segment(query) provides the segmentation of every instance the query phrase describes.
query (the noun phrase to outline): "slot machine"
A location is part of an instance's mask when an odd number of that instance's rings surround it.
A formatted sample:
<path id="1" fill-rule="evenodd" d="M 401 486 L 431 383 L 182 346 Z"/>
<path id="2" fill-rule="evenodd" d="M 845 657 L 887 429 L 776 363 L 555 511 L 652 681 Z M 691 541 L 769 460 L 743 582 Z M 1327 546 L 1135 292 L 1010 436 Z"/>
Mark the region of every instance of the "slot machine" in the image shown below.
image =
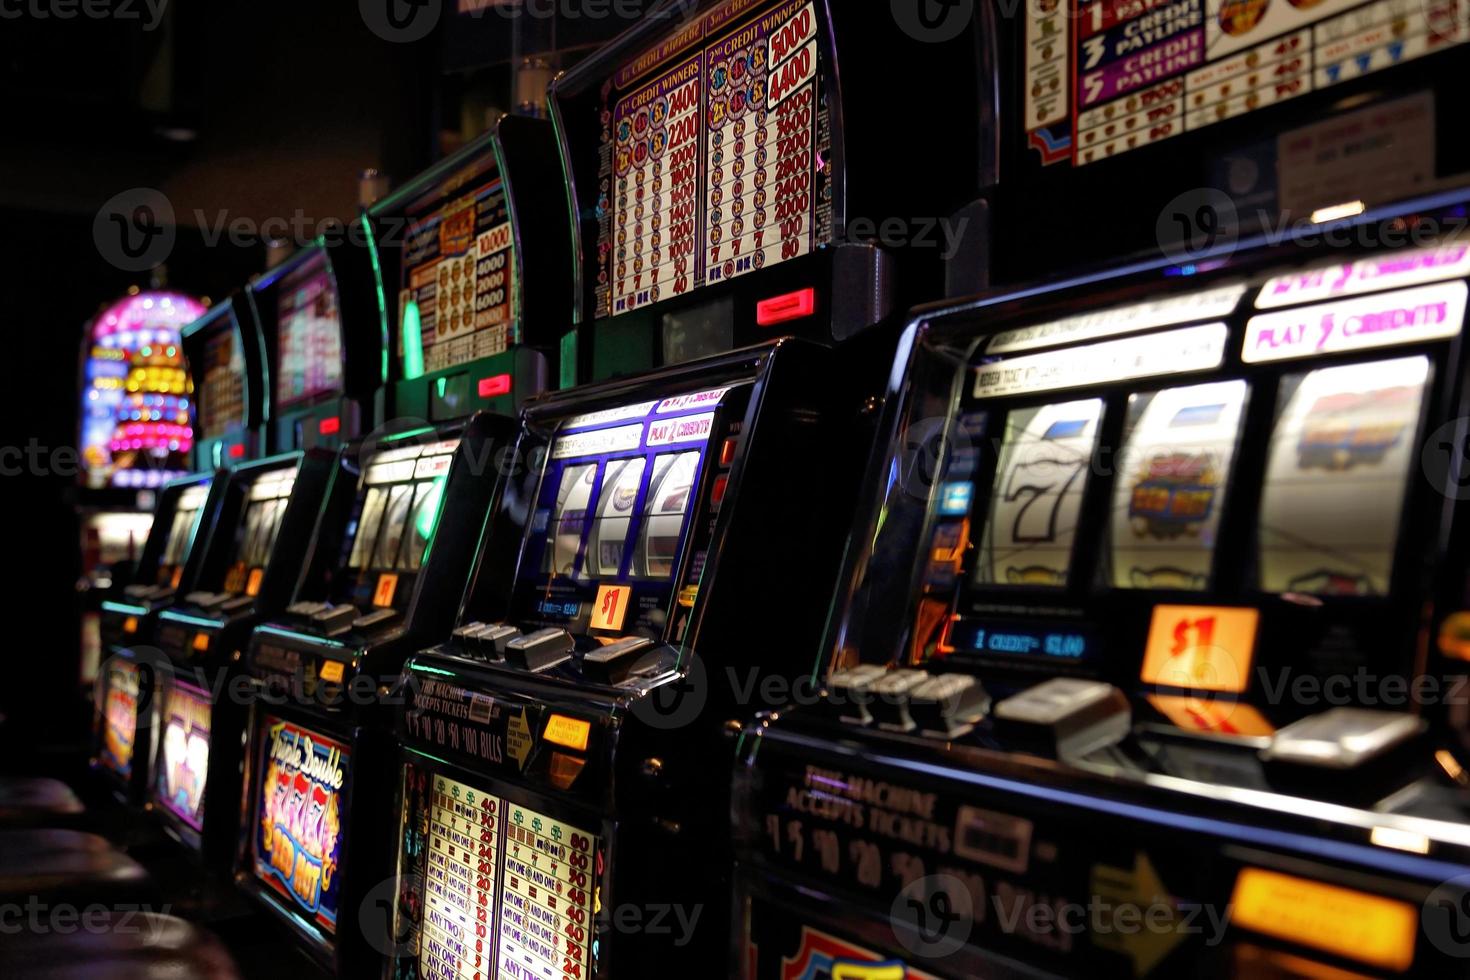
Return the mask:
<path id="1" fill-rule="evenodd" d="M 508 117 L 487 134 L 376 205 L 365 217 L 382 277 L 375 294 L 398 299 L 387 353 L 388 382 L 374 398 L 379 424 L 372 434 L 345 444 L 336 459 L 331 504 L 314 530 L 314 548 L 286 608 L 253 631 L 245 663 L 261 693 L 251 710 L 235 867 L 236 883 L 278 919 L 313 959 L 345 976 L 375 970 L 382 947 L 357 919 L 370 890 L 391 873 L 391 691 L 407 655 L 450 631 L 497 484 L 496 474 L 515 437 L 512 410 L 547 382 L 547 358 L 570 320 L 572 266 L 561 225 L 544 220 L 565 210 L 549 123 Z"/>
<path id="2" fill-rule="evenodd" d="M 888 359 L 886 326 L 909 261 L 846 232 L 858 215 L 946 214 L 974 190 L 974 156 L 933 163 L 926 183 L 894 179 L 913 162 L 890 151 L 931 122 L 932 106 L 879 126 L 859 109 L 873 81 L 860 67 L 880 60 L 859 17 L 817 3 L 707 4 L 677 22 L 666 7 L 552 84 L 551 105 L 577 210 L 584 293 L 577 342 L 587 384 L 530 401 L 457 623 L 448 639 L 412 657 L 402 675 L 397 809 L 398 901 L 388 976 L 440 976 L 461 968 L 509 978 L 705 975 L 724 961 L 729 881 L 726 818 L 733 729 L 750 684 L 811 669 L 772 653 L 757 624 L 778 605 L 781 631 L 814 643 L 851 514 L 855 482 L 868 447 L 864 411 Z M 924 52 L 941 73 L 965 63 L 967 43 L 925 48 L 902 37 L 883 39 L 884 70 L 900 74 Z"/>
<path id="3" fill-rule="evenodd" d="M 202 566 L 202 539 L 208 535 L 220 507 L 222 481 L 217 473 L 205 473 L 170 481 L 159 490 L 152 525 L 130 582 L 101 603 L 100 632 L 105 658 L 100 666 L 95 686 L 94 725 L 91 766 L 113 793 L 129 805 L 141 805 L 147 790 L 152 752 L 155 671 L 144 652 L 150 648 L 159 613 L 180 593 L 191 591 Z"/>
<path id="4" fill-rule="evenodd" d="M 246 304 L 256 333 L 265 349 L 265 385 L 269 385 L 268 416 L 264 419 L 266 451 L 271 453 L 320 447 L 333 450 L 362 432 L 369 419 L 375 390 L 386 381 L 386 321 L 376 290 L 378 286 L 369 233 L 357 224 L 335 229 L 251 281 L 245 289 Z"/>
<path id="5" fill-rule="evenodd" d="M 238 829 L 241 757 L 248 689 L 239 661 L 254 625 L 284 608 L 316 541 L 312 533 L 335 474 L 335 455 L 324 449 L 289 453 L 238 464 L 220 476 L 222 488 L 218 517 L 203 547 L 202 563 L 193 588 L 158 613 L 152 646 L 158 651 L 152 668 L 161 676 L 155 683 L 156 754 L 146 804 L 169 835 L 180 842 L 211 871 L 229 871 Z"/>
<path id="6" fill-rule="evenodd" d="M 1028 7 L 1002 60 L 1003 126 L 1020 137 L 995 192 L 993 278 L 1040 276 L 1052 262 L 1113 258 L 1110 265 L 919 310 L 901 345 L 838 598 L 818 653 L 819 694 L 765 713 L 746 728 L 735 784 L 739 975 L 757 978 L 886 969 L 893 977 L 1074 976 L 1440 975 L 1460 971 L 1469 863 L 1463 710 L 1449 693 L 1464 675 L 1465 523 L 1459 474 L 1465 411 L 1466 145 L 1448 116 L 1470 26 L 1464 6 L 1379 3 L 1284 7 L 1211 3 L 1160 8 L 1092 4 Z M 1086 207 L 1108 234 L 1022 236 L 1022 210 L 1052 221 Z"/>

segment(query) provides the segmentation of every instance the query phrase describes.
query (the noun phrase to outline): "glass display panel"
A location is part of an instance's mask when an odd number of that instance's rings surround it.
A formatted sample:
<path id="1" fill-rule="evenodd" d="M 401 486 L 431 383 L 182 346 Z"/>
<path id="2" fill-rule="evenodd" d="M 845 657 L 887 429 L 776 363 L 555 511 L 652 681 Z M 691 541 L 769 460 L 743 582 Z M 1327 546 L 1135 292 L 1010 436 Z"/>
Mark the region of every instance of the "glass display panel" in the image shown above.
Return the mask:
<path id="1" fill-rule="evenodd" d="M 1128 423 L 1115 487 L 1111 520 L 1112 586 L 1121 588 L 1206 590 L 1231 469 L 1239 438 L 1247 388 L 1245 381 L 1228 381 L 1130 395 L 1128 405 Z"/>
<path id="2" fill-rule="evenodd" d="M 1008 413 L 984 537 L 975 576 L 977 584 L 1059 587 L 1066 586 L 1080 508 L 1097 442 L 1103 402 L 1096 398 L 1014 410 Z"/>
<path id="3" fill-rule="evenodd" d="M 1416 458 L 1416 434 L 1429 375 L 1429 359 L 1422 356 L 1319 369 L 1287 376 L 1282 383 L 1279 414 L 1270 443 L 1259 525 L 1260 585 L 1265 591 L 1333 595 L 1384 595 L 1389 588 L 1401 514 Z"/>

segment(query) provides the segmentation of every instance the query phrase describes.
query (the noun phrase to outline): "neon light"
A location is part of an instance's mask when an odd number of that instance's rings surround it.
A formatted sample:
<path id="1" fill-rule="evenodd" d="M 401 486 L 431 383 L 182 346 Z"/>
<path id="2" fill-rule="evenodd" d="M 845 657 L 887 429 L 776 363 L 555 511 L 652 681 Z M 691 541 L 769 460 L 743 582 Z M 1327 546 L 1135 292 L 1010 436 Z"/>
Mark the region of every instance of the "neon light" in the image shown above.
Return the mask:
<path id="1" fill-rule="evenodd" d="M 447 476 L 439 476 L 434 481 L 425 504 L 420 510 L 416 528 L 421 537 L 429 542 L 424 552 L 426 557 L 433 544 L 433 537 L 439 519 L 444 487 L 446 482 Z"/>
<path id="2" fill-rule="evenodd" d="M 368 215 L 364 212 L 359 219 L 363 226 L 373 272 L 380 319 L 381 361 L 380 368 L 381 382 L 386 384 L 389 374 L 389 335 L 388 316 L 381 264 L 376 241 Z"/>
<path id="3" fill-rule="evenodd" d="M 403 356 L 403 374 L 405 380 L 412 380 L 422 376 L 424 372 L 424 360 L 421 329 L 421 314 L 416 300 L 410 300 L 406 303 L 401 327 Z"/>
<path id="4" fill-rule="evenodd" d="M 147 607 L 115 602 L 110 600 L 102 602 L 102 607 L 103 611 L 108 612 L 120 613 L 127 615 L 145 615 L 150 611 Z"/>

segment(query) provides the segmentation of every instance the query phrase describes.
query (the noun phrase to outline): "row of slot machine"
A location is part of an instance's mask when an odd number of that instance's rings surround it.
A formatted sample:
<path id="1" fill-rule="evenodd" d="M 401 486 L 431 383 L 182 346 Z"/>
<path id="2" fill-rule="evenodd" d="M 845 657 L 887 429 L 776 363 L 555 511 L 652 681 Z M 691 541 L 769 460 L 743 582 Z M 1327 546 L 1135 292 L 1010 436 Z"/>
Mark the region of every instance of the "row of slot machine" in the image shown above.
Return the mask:
<path id="1" fill-rule="evenodd" d="M 104 601 L 94 768 L 325 967 L 345 976 L 573 979 L 694 974 L 841 980 L 1010 975 L 1441 975 L 1470 955 L 1470 726 L 1461 696 L 1470 650 L 1463 460 L 1469 429 L 1461 339 L 1470 266 L 1470 146 L 1452 114 L 1470 21 L 1464 0 L 1233 4 L 1210 1 L 951 6 L 957 23 L 895 15 L 895 30 L 821 0 L 725 0 L 662 8 L 552 83 L 548 121 L 514 117 L 204 314 L 182 332 L 198 404 L 197 474 L 165 487 L 134 579 Z"/>

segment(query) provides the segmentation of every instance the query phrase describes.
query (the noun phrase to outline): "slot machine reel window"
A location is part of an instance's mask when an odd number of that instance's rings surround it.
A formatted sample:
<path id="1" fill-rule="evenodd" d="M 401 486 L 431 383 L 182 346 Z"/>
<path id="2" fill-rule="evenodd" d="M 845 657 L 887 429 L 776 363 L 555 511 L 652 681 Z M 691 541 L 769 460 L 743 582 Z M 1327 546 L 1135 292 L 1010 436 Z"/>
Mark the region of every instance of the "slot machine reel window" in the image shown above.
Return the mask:
<path id="1" fill-rule="evenodd" d="M 440 513 L 444 487 L 459 440 L 445 440 L 426 446 L 410 445 L 378 453 L 370 461 L 361 479 L 366 490 L 348 554 L 347 567 L 365 581 L 370 573 L 418 572 L 431 544 Z M 375 600 L 376 605 L 392 604 Z"/>
<path id="2" fill-rule="evenodd" d="M 1088 483 L 1102 415 L 1103 400 L 1095 398 L 1011 410 L 1007 417 L 975 580 L 977 584 L 1060 588 L 1067 585 L 1081 502 Z"/>
<path id="3" fill-rule="evenodd" d="M 224 587 L 227 592 L 255 595 L 259 589 L 263 572 L 272 551 L 296 478 L 295 467 L 281 473 L 264 475 L 252 483 L 246 510 L 237 541 L 236 560 L 231 564 Z"/>
<path id="4" fill-rule="evenodd" d="M 1417 436 L 1431 370 L 1428 357 L 1419 356 L 1289 373 L 1281 382 L 1280 410 L 1269 446 L 1259 529 L 1260 587 L 1267 592 L 1324 595 L 1379 596 L 1388 594 L 1401 517 L 1416 458 Z"/>
<path id="5" fill-rule="evenodd" d="M 277 401 L 280 406 L 292 405 L 340 389 L 342 381 L 341 325 L 335 284 L 324 257 L 318 257 L 287 275 L 279 286 Z"/>
<path id="6" fill-rule="evenodd" d="M 622 634 L 636 629 L 653 636 L 664 635 L 672 620 L 675 579 L 686 566 L 697 576 L 703 553 L 693 545 L 698 496 L 713 439 L 726 432 L 723 416 L 743 405 L 748 393 L 743 387 L 700 391 L 563 418 L 553 430 L 535 496 L 537 503 L 524 540 L 523 574 L 517 578 L 515 605 L 527 623 Z"/>
<path id="7" fill-rule="evenodd" d="M 1236 380 L 1129 395 L 1126 428 L 1113 494 L 1111 522 L 1111 584 L 1117 588 L 1204 590 L 1210 586 L 1212 561 L 1248 393 L 1245 380 Z"/>
<path id="8" fill-rule="evenodd" d="M 158 585 L 171 585 L 176 571 L 182 566 L 187 556 L 189 547 L 195 533 L 202 509 L 209 492 L 208 484 L 186 488 L 180 495 L 171 523 L 160 566 Z"/>

